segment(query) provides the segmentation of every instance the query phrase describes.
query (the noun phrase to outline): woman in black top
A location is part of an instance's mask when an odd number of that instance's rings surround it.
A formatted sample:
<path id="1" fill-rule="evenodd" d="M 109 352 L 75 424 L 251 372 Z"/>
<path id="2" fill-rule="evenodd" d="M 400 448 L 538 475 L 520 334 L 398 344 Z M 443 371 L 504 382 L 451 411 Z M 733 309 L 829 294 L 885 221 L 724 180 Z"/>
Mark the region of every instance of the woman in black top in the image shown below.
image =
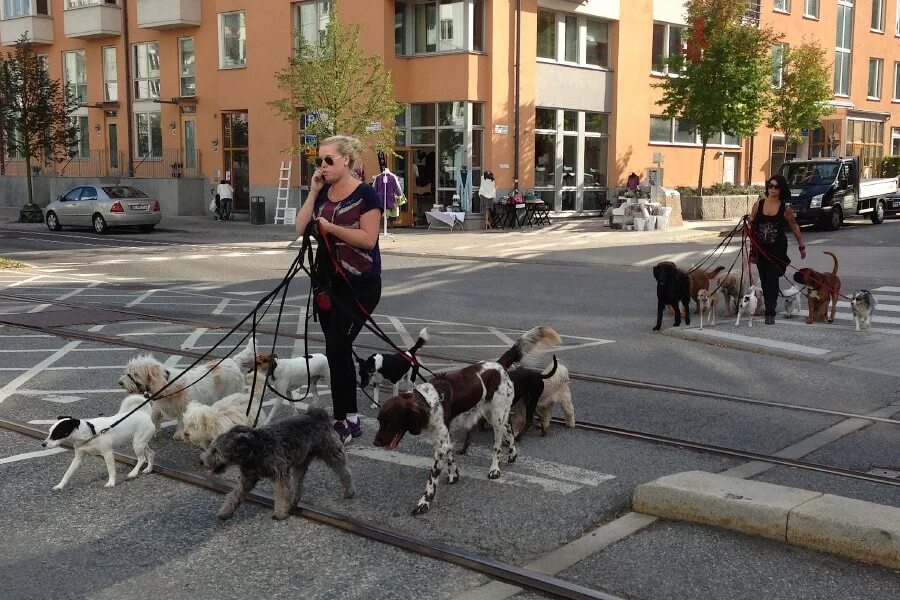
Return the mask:
<path id="1" fill-rule="evenodd" d="M 765 324 L 774 324 L 774 320 L 779 292 L 779 278 L 784 275 L 787 266 L 791 261 L 787 254 L 787 239 L 786 232 L 789 228 L 797 240 L 802 260 L 806 258 L 805 246 L 801 232 L 792 210 L 786 203 L 790 201 L 790 191 L 785 178 L 781 175 L 775 175 L 766 183 L 766 196 L 754 205 L 751 214 L 752 231 L 758 248 L 753 248 L 751 262 L 756 262 L 764 298 L 765 308 Z"/>

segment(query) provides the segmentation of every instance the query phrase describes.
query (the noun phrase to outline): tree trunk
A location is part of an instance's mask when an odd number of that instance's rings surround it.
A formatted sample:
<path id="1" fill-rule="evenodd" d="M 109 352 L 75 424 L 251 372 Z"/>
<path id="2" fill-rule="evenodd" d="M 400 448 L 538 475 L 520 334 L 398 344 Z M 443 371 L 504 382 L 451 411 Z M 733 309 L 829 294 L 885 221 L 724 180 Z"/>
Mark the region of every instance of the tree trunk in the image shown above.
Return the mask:
<path id="1" fill-rule="evenodd" d="M 703 183 L 705 160 L 705 155 L 708 141 L 705 137 L 702 141 L 701 156 L 699 173 L 698 184 L 698 193 L 702 198 L 703 194 Z"/>
<path id="2" fill-rule="evenodd" d="M 32 179 L 31 158 L 30 151 L 25 154 L 26 175 L 27 193 L 27 204 L 33 204 L 33 183 Z"/>

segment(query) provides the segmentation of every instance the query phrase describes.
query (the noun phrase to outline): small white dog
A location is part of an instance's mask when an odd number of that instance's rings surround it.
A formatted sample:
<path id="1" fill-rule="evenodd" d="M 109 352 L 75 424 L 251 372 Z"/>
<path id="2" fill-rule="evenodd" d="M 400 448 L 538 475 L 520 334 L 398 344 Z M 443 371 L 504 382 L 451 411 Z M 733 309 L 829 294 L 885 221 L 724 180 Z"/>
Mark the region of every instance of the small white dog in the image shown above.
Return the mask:
<path id="1" fill-rule="evenodd" d="M 872 314 L 876 307 L 877 302 L 874 296 L 867 290 L 857 290 L 853 295 L 850 303 L 851 305 L 856 331 L 869 328 Z"/>
<path id="2" fill-rule="evenodd" d="M 116 483 L 116 471 L 113 448 L 131 440 L 138 462 L 126 478 L 131 479 L 137 476 L 139 472 L 150 473 L 153 467 L 154 451 L 148 445 L 156 430 L 152 421 L 149 403 L 139 410 L 105 433 L 99 433 L 114 423 L 146 400 L 142 395 L 129 395 L 122 402 L 117 414 L 107 417 L 99 417 L 91 419 L 79 419 L 71 417 L 61 417 L 51 428 L 42 446 L 46 448 L 55 448 L 67 441 L 73 444 L 75 452 L 74 458 L 61 480 L 52 490 L 60 490 L 64 488 L 74 473 L 81 465 L 86 455 L 102 456 L 106 464 L 109 477 L 105 487 L 114 487 Z M 145 463 L 146 467 L 141 471 Z"/>
<path id="3" fill-rule="evenodd" d="M 318 404 L 319 400 L 317 385 L 320 382 L 327 384 L 330 382 L 330 371 L 327 357 L 323 354 L 313 354 L 308 357 L 296 357 L 288 359 L 279 359 L 276 353 L 267 352 L 256 354 L 255 367 L 258 372 L 258 378 L 264 379 L 268 375 L 269 384 L 277 393 L 288 397 L 291 392 L 310 383 L 310 392 Z M 285 400 L 276 394 L 273 406 L 269 412 L 263 424 L 270 423 Z M 310 371 L 307 375 L 307 364 Z"/>
<path id="4" fill-rule="evenodd" d="M 752 322 L 754 314 L 756 314 L 760 301 L 759 297 L 761 293 L 761 289 L 754 285 L 751 285 L 748 289 L 747 293 L 741 297 L 736 319 L 735 326 L 738 326 L 742 312 L 748 313 L 749 319 L 749 326 L 752 327 Z"/>
<path id="5" fill-rule="evenodd" d="M 787 317 L 792 317 L 798 310 L 798 302 L 800 294 L 800 289 L 792 285 L 787 289 L 780 292 L 784 299 L 785 315 Z"/>
<path id="6" fill-rule="evenodd" d="M 716 321 L 716 305 L 719 299 L 720 291 L 715 291 L 711 292 L 705 289 L 700 289 L 698 293 L 697 303 L 699 308 L 700 316 L 700 322 L 699 329 L 703 330 L 703 322 L 704 312 L 707 316 L 707 324 L 715 325 Z"/>
<path id="7" fill-rule="evenodd" d="M 218 358 L 206 364 L 197 366 L 163 392 L 153 403 L 152 418 L 157 427 L 164 419 L 173 419 L 179 423 L 174 435 L 175 439 L 182 439 L 181 423 L 183 414 L 189 403 L 194 402 L 209 405 L 226 396 L 243 391 L 245 378 L 244 374 L 253 364 L 253 342 L 251 338 L 246 348 L 233 358 L 227 358 L 218 364 Z M 166 383 L 185 370 L 176 370 L 170 373 L 163 364 L 151 355 L 140 355 L 127 363 L 125 373 L 119 380 L 119 385 L 132 394 L 157 393 Z"/>
<path id="8" fill-rule="evenodd" d="M 257 392 L 253 394 L 253 401 L 248 414 L 247 407 L 250 400 L 250 392 L 241 392 L 229 395 L 210 406 L 191 401 L 183 414 L 183 440 L 206 450 L 215 438 L 238 425 L 252 425 L 259 408 L 262 387 L 264 380 L 260 377 L 257 381 Z"/>

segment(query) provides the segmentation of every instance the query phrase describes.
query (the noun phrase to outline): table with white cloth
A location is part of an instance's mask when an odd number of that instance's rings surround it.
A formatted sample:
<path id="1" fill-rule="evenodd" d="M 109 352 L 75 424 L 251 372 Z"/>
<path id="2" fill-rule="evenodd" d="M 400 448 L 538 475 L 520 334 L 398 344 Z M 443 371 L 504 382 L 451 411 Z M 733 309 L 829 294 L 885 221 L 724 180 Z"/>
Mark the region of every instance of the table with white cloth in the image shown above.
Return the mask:
<path id="1" fill-rule="evenodd" d="M 452 231 L 458 224 L 462 230 L 465 219 L 466 212 L 453 212 L 427 211 L 425 214 L 428 224 L 428 229 L 431 229 L 433 225 L 445 226 Z"/>

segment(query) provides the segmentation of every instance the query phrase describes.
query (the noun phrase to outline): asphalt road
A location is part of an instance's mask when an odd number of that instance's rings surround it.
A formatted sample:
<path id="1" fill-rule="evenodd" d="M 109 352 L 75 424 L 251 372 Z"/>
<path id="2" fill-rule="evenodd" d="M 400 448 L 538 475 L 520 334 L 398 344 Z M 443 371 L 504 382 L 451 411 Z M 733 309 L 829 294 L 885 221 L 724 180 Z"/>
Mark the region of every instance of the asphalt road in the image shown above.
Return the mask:
<path id="1" fill-rule="evenodd" d="M 539 562 L 550 553 L 572 550 L 559 578 L 631 598 L 887 598 L 900 583 L 898 573 L 702 526 L 658 521 L 580 556 L 571 542 L 608 535 L 607 525 L 628 517 L 634 485 L 682 470 L 722 471 L 740 467 L 744 460 L 592 432 L 554 427 L 545 439 L 531 433 L 521 442 L 521 457 L 497 482 L 486 479 L 490 434 L 477 434 L 471 454 L 460 459 L 463 480 L 455 486 L 440 485 L 432 512 L 421 518 L 408 514 L 424 486 L 431 450 L 427 439 L 407 437 L 391 455 L 371 446 L 376 416 L 360 395 L 364 436 L 350 447 L 351 468 L 360 494 L 348 502 L 325 467 L 310 470 L 304 502 L 516 565 Z M 64 492 L 50 491 L 70 461 L 70 452 L 31 456 L 41 448 L 36 440 L 0 430 L 0 493 L 8 509 L 0 514 L 0 528 L 8 538 L 0 551 L 0 598 L 142 598 L 155 593 L 174 598 L 264 596 L 418 598 L 489 597 L 486 577 L 298 518 L 276 524 L 260 506 L 244 505 L 232 521 L 220 525 L 214 518 L 220 495 L 151 474 L 106 490 L 101 460 L 87 461 Z M 564 336 L 557 357 L 573 371 L 715 391 L 797 406 L 900 418 L 900 380 L 886 368 L 870 369 L 864 334 L 882 356 L 900 352 L 900 323 L 880 322 L 877 332 L 856 334 L 851 327 L 778 323 L 769 337 L 854 350 L 848 358 L 824 364 L 688 341 L 652 332 L 655 308 L 654 283 L 646 266 L 570 261 L 565 248 L 541 254 L 555 265 L 385 255 L 384 295 L 377 311 L 380 324 L 403 346 L 425 325 L 433 335 L 424 352 L 456 359 L 426 359 L 434 369 L 499 355 L 517 333 L 538 324 L 551 325 Z M 226 326 L 234 323 L 279 280 L 294 254 L 272 242 L 229 243 L 164 231 L 149 236 L 0 229 L 0 254 L 30 263 L 27 269 L 0 271 L 0 313 L 30 314 L 37 321 L 60 308 L 54 301 L 200 319 Z M 864 472 L 877 468 L 899 471 L 897 424 L 864 422 L 852 427 L 840 416 L 578 381 L 572 383 L 578 419 L 765 454 L 803 445 L 796 457 Z M 108 415 L 122 398 L 116 384 L 126 361 L 140 351 L 127 345 L 147 343 L 171 349 L 169 366 L 190 364 L 178 350 L 204 350 L 220 340 L 221 330 L 137 317 L 127 321 L 63 325 L 68 330 L 110 336 L 115 343 L 91 342 L 0 326 L 0 416 L 43 426 L 58 414 Z M 864 271 L 866 254 L 900 258 L 900 223 L 888 222 L 884 227 L 852 226 L 835 233 L 807 232 L 810 247 L 840 247 L 853 269 L 842 273 L 846 288 L 900 288 L 900 274 L 881 262 Z M 900 506 L 898 488 L 783 467 L 757 470 L 763 480 Z M 152 442 L 162 460 L 200 471 L 199 450 L 173 440 L 166 428 Z M 302 334 L 307 285 L 298 279 L 290 290 L 283 331 Z M 302 341 L 281 337 L 279 351 L 301 352 Z M 715 241 L 691 242 L 699 254 Z M 361 344 L 377 345 L 373 335 L 361 335 Z"/>

